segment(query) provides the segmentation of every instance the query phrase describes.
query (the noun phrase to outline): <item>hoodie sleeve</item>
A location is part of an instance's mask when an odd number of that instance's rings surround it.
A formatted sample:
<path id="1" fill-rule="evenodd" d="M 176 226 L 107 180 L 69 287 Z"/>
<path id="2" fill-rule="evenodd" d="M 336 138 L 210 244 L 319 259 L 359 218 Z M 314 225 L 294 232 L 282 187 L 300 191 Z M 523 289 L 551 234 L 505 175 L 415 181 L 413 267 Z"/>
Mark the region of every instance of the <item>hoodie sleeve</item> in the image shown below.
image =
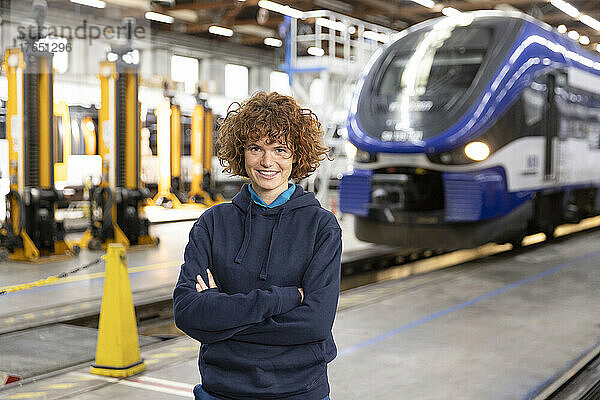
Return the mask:
<path id="1" fill-rule="evenodd" d="M 272 316 L 289 311 L 300 304 L 301 296 L 297 287 L 284 287 L 272 286 L 267 290 L 257 289 L 253 290 L 246 294 L 231 294 L 221 293 L 215 288 L 197 292 L 195 287 L 197 275 L 201 275 L 204 281 L 208 282 L 206 269 L 211 267 L 211 245 L 209 233 L 200 220 L 195 224 L 190 233 L 189 241 L 184 252 L 184 262 L 181 268 L 179 278 L 173 294 L 174 308 L 174 318 L 177 327 L 193 338 L 205 343 L 227 339 L 234 333 L 253 324 L 259 323 Z"/>
<path id="2" fill-rule="evenodd" d="M 302 281 L 302 285 L 305 295 L 303 303 L 299 306 L 286 313 L 272 316 L 263 321 L 235 334 L 232 339 L 246 342 L 276 345 L 297 345 L 325 340 L 330 337 L 338 302 L 340 286 L 342 240 L 340 227 L 335 227 L 323 232 L 315 247 L 315 252 L 308 266 Z"/>

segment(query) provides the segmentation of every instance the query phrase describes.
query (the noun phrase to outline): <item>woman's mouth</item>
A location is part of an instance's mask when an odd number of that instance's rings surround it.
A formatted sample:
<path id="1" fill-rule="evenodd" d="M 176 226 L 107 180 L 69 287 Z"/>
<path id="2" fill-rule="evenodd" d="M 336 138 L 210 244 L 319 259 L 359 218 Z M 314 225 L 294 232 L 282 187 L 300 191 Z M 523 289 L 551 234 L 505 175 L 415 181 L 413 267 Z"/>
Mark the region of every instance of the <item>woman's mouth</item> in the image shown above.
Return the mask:
<path id="1" fill-rule="evenodd" d="M 278 173 L 279 175 L 279 171 L 260 170 L 257 170 L 258 174 L 263 177 L 267 179 L 270 179 L 274 178 Z"/>

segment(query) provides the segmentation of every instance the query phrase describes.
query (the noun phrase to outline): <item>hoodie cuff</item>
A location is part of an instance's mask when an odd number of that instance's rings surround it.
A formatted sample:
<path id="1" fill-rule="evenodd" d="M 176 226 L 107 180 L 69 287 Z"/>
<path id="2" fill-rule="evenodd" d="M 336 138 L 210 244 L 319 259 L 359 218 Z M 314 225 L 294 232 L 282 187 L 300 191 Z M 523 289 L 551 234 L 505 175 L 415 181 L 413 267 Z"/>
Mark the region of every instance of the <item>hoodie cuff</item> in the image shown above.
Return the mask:
<path id="1" fill-rule="evenodd" d="M 297 287 L 278 287 L 274 286 L 271 288 L 275 289 L 278 294 L 278 302 L 277 311 L 275 315 L 286 313 L 290 311 L 296 307 L 301 304 L 301 295 Z"/>

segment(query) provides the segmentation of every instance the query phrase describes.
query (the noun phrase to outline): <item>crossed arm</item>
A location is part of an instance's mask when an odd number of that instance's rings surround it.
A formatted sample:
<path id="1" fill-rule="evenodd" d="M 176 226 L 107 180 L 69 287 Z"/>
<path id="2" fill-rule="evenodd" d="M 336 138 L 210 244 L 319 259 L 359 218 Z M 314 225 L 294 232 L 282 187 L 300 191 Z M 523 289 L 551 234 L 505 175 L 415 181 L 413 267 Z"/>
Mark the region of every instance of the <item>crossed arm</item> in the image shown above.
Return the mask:
<path id="1" fill-rule="evenodd" d="M 204 343 L 209 343 L 229 339 L 253 343 L 274 344 L 299 344 L 325 340 L 330 334 L 338 299 L 341 250 L 341 231 L 337 228 L 331 229 L 321 234 L 315 247 L 315 252 L 302 280 L 302 288 L 272 286 L 267 290 L 256 289 L 246 294 L 230 294 L 220 293 L 210 270 L 201 271 L 200 265 L 210 265 L 210 255 L 208 231 L 197 222 L 190 234 L 190 239 L 185 252 L 185 260 L 181 270 L 179 280 L 174 292 L 174 308 L 176 325 L 190 336 Z"/>

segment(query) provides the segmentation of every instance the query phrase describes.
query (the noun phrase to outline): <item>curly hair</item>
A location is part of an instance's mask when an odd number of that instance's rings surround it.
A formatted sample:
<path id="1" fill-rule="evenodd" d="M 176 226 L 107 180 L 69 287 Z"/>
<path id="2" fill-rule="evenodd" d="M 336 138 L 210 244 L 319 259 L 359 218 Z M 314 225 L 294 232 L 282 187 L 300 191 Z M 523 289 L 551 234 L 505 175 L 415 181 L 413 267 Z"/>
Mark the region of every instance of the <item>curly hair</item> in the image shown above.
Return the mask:
<path id="1" fill-rule="evenodd" d="M 225 168 L 225 172 L 234 175 L 248 177 L 245 167 L 244 146 L 250 142 L 256 142 L 266 137 L 268 143 L 279 142 L 285 145 L 290 149 L 295 160 L 292 166 L 291 179 L 297 181 L 304 179 L 316 170 L 321 162 L 327 157 L 328 148 L 323 145 L 323 132 L 321 124 L 316 116 L 311 110 L 300 107 L 292 97 L 279 94 L 275 92 L 268 93 L 261 91 L 241 103 L 235 102 L 231 104 L 225 118 L 218 127 L 217 154 L 220 164 Z"/>

